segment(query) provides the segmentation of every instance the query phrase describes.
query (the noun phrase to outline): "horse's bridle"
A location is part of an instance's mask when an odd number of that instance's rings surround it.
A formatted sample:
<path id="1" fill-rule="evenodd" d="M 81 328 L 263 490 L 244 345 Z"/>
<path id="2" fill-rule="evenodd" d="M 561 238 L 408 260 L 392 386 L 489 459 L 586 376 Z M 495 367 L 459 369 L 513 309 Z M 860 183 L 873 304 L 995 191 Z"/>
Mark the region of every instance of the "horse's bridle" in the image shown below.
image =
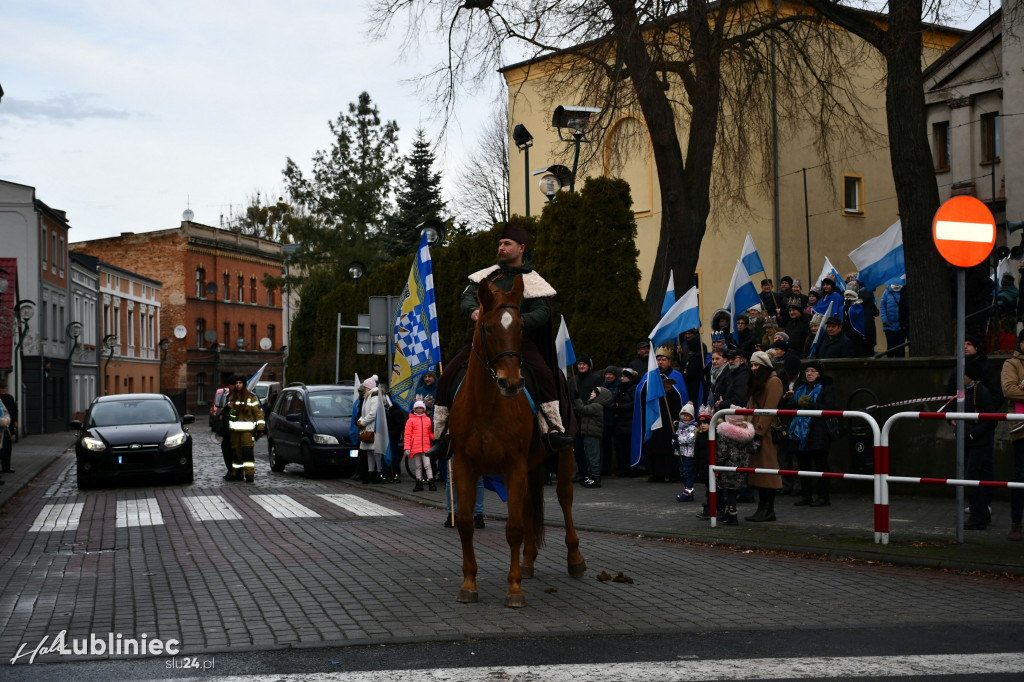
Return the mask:
<path id="1" fill-rule="evenodd" d="M 491 358 L 488 351 L 486 338 L 487 332 L 481 329 L 481 339 L 483 347 L 484 357 L 479 356 L 475 342 L 472 347 L 473 354 L 481 363 L 489 373 L 494 380 L 498 379 L 497 373 L 494 369 L 494 364 L 500 359 L 505 356 L 514 356 L 518 361 L 520 369 L 522 368 L 522 352 L 517 350 L 506 350 L 499 352 L 495 357 Z M 496 310 L 509 309 L 519 311 L 519 305 L 503 304 L 494 309 Z"/>

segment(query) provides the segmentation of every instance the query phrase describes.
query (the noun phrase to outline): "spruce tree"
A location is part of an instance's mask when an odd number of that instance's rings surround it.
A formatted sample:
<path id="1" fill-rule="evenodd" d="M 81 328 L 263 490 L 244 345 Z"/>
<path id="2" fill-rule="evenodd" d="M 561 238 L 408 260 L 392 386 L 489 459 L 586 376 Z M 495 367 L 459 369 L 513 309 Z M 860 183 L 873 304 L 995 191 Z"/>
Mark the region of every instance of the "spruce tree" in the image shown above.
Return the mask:
<path id="1" fill-rule="evenodd" d="M 426 220 L 437 220 L 442 222 L 447 203 L 442 198 L 440 186 L 441 174 L 433 171 L 434 155 L 422 129 L 417 131 L 411 154 L 405 160 L 405 167 L 397 194 L 397 210 L 387 221 L 385 229 L 381 233 L 380 244 L 386 258 L 391 260 L 413 252 L 420 242 L 420 225 Z"/>

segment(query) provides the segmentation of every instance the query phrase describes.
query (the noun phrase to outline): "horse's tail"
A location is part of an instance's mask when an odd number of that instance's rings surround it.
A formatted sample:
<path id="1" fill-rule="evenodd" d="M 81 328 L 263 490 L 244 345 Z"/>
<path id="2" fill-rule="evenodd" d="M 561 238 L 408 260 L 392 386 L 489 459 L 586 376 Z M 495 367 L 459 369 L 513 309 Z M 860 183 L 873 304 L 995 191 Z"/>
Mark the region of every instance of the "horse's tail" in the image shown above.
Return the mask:
<path id="1" fill-rule="evenodd" d="M 544 514 L 544 483 L 546 476 L 546 470 L 544 466 L 535 466 L 528 473 L 528 491 L 532 510 L 534 539 L 536 547 L 540 549 L 544 544 L 545 533 Z"/>

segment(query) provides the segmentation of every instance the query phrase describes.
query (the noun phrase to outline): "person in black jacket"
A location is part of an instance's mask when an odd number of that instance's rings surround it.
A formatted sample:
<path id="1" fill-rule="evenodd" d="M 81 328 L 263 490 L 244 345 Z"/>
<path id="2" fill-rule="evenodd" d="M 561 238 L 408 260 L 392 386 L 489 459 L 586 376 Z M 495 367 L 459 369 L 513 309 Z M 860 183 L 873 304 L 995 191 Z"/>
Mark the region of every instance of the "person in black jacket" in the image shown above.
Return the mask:
<path id="1" fill-rule="evenodd" d="M 737 350 L 731 350 L 728 354 L 730 369 L 730 384 L 728 393 L 724 397 L 720 409 L 724 409 L 731 405 L 745 407 L 747 402 L 747 389 L 751 373 L 747 362 L 750 357 Z"/>
<path id="2" fill-rule="evenodd" d="M 616 475 L 620 477 L 629 477 L 633 475 L 630 464 L 631 456 L 631 443 L 634 403 L 636 387 L 640 375 L 630 367 L 625 367 L 620 374 L 620 380 L 613 399 L 612 408 L 614 416 L 614 430 L 615 464 Z"/>
<path id="3" fill-rule="evenodd" d="M 840 317 L 833 315 L 825 322 L 825 334 L 821 340 L 816 355 L 816 359 L 850 358 L 854 356 L 854 348 L 852 342 L 843 332 L 843 322 Z"/>
<path id="4" fill-rule="evenodd" d="M 593 371 L 594 364 L 591 356 L 585 354 L 577 355 L 577 374 L 570 379 L 568 383 L 570 400 L 574 401 L 578 398 L 587 401 L 593 390 L 603 384 L 604 376 Z M 581 482 L 588 476 L 588 460 L 584 447 L 582 432 L 577 431 L 574 440 L 574 457 L 577 467 L 577 472 L 573 478 L 573 482 Z M 595 472 L 589 472 L 591 476 L 600 477 L 600 471 Z"/>
<path id="5" fill-rule="evenodd" d="M 789 427 L 789 448 L 795 450 L 799 470 L 828 472 L 828 458 L 831 442 L 825 418 L 817 417 L 793 417 Z M 785 390 L 780 407 L 784 409 L 823 410 L 835 409 L 835 395 L 831 378 L 825 376 L 822 362 L 812 361 L 805 366 L 803 381 L 793 390 Z M 813 495 L 813 478 L 800 477 L 800 499 L 793 505 L 818 507 L 830 505 L 828 478 L 818 479 L 818 495 L 816 500 Z"/>
<path id="6" fill-rule="evenodd" d="M 994 476 L 993 451 L 996 422 L 976 420 L 965 422 L 965 480 L 992 481 Z M 980 363 L 976 360 L 965 363 L 964 372 L 965 399 L 964 412 L 992 413 L 998 410 L 995 402 L 980 377 L 984 372 Z M 985 530 L 991 521 L 990 505 L 992 497 L 991 488 L 975 486 L 969 489 L 969 515 L 964 524 L 964 530 Z"/>

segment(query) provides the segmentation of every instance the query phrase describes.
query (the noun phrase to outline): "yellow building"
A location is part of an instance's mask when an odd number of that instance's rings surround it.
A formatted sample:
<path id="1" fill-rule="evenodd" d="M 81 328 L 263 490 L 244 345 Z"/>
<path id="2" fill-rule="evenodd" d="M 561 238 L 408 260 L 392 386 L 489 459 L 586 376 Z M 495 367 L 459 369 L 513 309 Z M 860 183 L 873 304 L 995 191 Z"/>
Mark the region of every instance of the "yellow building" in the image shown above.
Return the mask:
<path id="1" fill-rule="evenodd" d="M 760 149 L 751 151 L 748 161 L 755 183 L 746 187 L 746 207 L 740 207 L 722 195 L 728 185 L 720 177 L 720 157 L 716 154 L 716 176 L 712 181 L 711 212 L 701 249 L 696 280 L 700 288 L 702 321 L 708 326 L 713 311 L 721 307 L 747 231 L 752 235 L 768 274 L 753 276 L 755 287 L 764 275 L 777 282 L 783 274 L 802 280 L 805 295 L 819 275 L 826 257 L 844 274 L 855 269 L 847 254 L 868 239 L 877 236 L 899 218 L 887 144 L 883 62 L 877 53 L 853 36 L 843 34 L 845 67 L 860 100 L 865 123 L 877 133 L 873 141 L 818 151 L 812 125 L 792 120 L 781 121 L 777 164 L 778 226 L 774 214 L 775 175 L 771 158 L 765 159 Z M 638 112 L 621 114 L 603 131 L 596 131 L 588 142 L 598 161 L 580 169 L 578 188 L 589 174 L 622 177 L 630 183 L 638 227 L 639 266 L 642 274 L 641 291 L 646 294 L 655 258 L 661 222 L 659 182 L 643 118 Z M 563 91 L 552 97 L 549 87 L 566 63 L 555 56 L 507 66 L 501 70 L 507 84 L 510 128 L 522 123 L 535 137 L 530 153 L 531 172 L 555 164 L 572 165 L 573 143 L 561 141 L 551 119 L 556 106 L 598 106 L 594 94 Z M 510 138 L 510 208 L 513 213 L 526 214 L 527 187 L 522 156 Z M 932 27 L 925 35 L 925 63 L 931 62 L 960 39 L 964 32 Z M 546 198 L 538 189 L 536 176 L 530 176 L 530 213 L 538 215 Z M 639 132 L 647 145 L 632 144 L 627 154 L 613 153 L 621 139 Z M 677 105 L 675 111 L 680 143 L 686 149 L 687 120 Z M 689 287 L 676 277 L 675 285 L 680 295 Z M 725 126 L 744 124 L 724 118 Z"/>

